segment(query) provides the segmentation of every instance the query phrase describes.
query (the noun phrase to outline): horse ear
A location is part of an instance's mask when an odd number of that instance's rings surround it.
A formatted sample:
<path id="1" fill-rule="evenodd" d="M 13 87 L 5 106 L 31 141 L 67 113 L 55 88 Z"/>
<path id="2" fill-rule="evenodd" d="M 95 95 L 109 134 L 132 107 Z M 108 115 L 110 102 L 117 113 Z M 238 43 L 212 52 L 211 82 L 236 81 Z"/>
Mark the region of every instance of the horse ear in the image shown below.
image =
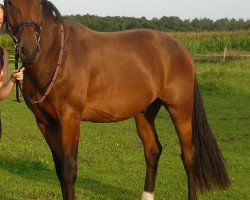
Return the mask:
<path id="1" fill-rule="evenodd" d="M 44 5 L 46 3 L 45 0 L 41 0 L 41 4 Z"/>
<path id="2" fill-rule="evenodd" d="M 54 19 L 56 23 L 61 23 L 63 19 L 62 15 L 61 14 L 58 10 L 53 3 L 47 0 L 42 0 L 42 4 L 44 8 L 48 15 L 50 15 Z"/>

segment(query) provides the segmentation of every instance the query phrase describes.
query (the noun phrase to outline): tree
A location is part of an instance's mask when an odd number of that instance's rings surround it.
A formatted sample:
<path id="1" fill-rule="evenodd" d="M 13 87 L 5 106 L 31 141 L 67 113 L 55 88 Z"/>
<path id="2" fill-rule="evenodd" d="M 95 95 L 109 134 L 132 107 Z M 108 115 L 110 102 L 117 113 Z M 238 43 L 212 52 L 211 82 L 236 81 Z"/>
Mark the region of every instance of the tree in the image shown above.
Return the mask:
<path id="1" fill-rule="evenodd" d="M 189 20 L 181 20 L 179 17 L 173 16 L 168 17 L 164 16 L 160 19 L 156 18 L 149 20 L 144 17 L 139 18 L 131 17 L 121 17 L 117 16 L 113 17 L 108 16 L 106 17 L 98 17 L 100 16 L 86 14 L 82 16 L 80 15 L 72 15 L 65 17 L 78 22 L 81 23 L 94 30 L 101 31 L 118 31 L 127 29 L 142 28 L 146 28 L 158 30 L 163 31 L 209 31 L 220 30 L 218 31 L 227 30 L 250 30 L 250 20 L 245 21 L 242 19 L 237 20 L 233 19 L 230 20 L 226 18 L 214 21 L 210 19 L 206 18 L 200 19 L 196 18 L 191 21 Z"/>

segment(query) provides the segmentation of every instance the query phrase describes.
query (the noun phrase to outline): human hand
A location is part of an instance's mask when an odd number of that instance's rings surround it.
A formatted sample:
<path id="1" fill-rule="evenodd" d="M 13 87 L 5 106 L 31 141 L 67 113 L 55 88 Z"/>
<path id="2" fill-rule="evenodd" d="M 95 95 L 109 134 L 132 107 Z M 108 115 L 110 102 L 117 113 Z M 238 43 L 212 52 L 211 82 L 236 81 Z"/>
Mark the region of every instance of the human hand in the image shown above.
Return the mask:
<path id="1" fill-rule="evenodd" d="M 11 78 L 11 79 L 15 84 L 16 82 L 17 81 L 23 80 L 23 72 L 25 69 L 23 66 L 20 70 L 16 70 L 12 71 Z"/>

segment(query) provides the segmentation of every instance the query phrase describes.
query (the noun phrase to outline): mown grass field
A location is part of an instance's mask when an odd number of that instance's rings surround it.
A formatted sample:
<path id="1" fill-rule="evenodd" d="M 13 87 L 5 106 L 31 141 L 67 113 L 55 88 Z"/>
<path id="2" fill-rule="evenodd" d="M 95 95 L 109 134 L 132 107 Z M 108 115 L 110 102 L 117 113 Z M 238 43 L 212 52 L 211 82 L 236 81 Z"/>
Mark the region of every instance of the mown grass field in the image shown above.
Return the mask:
<path id="1" fill-rule="evenodd" d="M 231 181 L 231 187 L 224 191 L 212 192 L 200 197 L 201 200 L 233 200 L 250 199 L 250 160 L 249 156 L 250 144 L 250 61 L 238 61 L 211 63 L 196 63 L 197 77 L 200 83 L 204 99 L 205 106 L 210 124 L 224 157 Z M 81 123 L 81 138 L 79 147 L 78 166 L 78 177 L 76 187 L 77 200 L 139 200 L 144 186 L 145 165 L 142 145 L 137 135 L 133 119 L 119 123 L 105 124 L 97 124 L 86 122 Z M 2 112 L 3 134 L 0 143 L 0 199 L 5 200 L 61 200 L 61 190 L 56 176 L 50 151 L 35 123 L 34 117 L 24 103 L 20 104 L 14 102 L 14 92 L 8 99 L 0 103 Z M 180 200 L 187 199 L 187 182 L 180 156 L 180 149 L 174 128 L 166 111 L 162 109 L 157 117 L 156 124 L 160 140 L 163 146 L 163 151 L 159 165 L 159 171 L 156 186 L 156 200 Z"/>

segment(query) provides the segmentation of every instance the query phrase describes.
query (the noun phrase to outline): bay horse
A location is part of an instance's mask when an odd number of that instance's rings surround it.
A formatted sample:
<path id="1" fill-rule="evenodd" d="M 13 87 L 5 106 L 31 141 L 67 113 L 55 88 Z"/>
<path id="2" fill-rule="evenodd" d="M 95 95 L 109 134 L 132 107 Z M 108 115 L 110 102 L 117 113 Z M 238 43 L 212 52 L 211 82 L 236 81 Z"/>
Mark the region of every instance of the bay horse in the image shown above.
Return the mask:
<path id="1" fill-rule="evenodd" d="M 188 200 L 197 200 L 197 190 L 210 190 L 214 185 L 225 189 L 229 184 L 229 179 L 225 169 L 222 156 L 208 124 L 195 75 L 194 64 L 188 51 L 181 43 L 166 33 L 152 30 L 139 29 L 110 33 L 96 32 L 78 23 L 63 18 L 58 10 L 49 0 L 5 0 L 5 9 L 7 29 L 13 38 L 23 65 L 26 69 L 23 84 L 23 93 L 26 104 L 35 116 L 37 124 L 48 144 L 52 153 L 57 175 L 59 179 L 64 200 L 75 200 L 75 183 L 77 175 L 77 156 L 81 121 L 104 122 L 116 122 L 134 117 L 138 134 L 143 144 L 146 164 L 146 176 L 142 200 L 153 200 L 158 162 L 162 150 L 162 146 L 158 138 L 154 122 L 159 109 L 163 106 L 169 113 L 177 132 L 181 148 L 181 156 L 188 180 Z"/>

